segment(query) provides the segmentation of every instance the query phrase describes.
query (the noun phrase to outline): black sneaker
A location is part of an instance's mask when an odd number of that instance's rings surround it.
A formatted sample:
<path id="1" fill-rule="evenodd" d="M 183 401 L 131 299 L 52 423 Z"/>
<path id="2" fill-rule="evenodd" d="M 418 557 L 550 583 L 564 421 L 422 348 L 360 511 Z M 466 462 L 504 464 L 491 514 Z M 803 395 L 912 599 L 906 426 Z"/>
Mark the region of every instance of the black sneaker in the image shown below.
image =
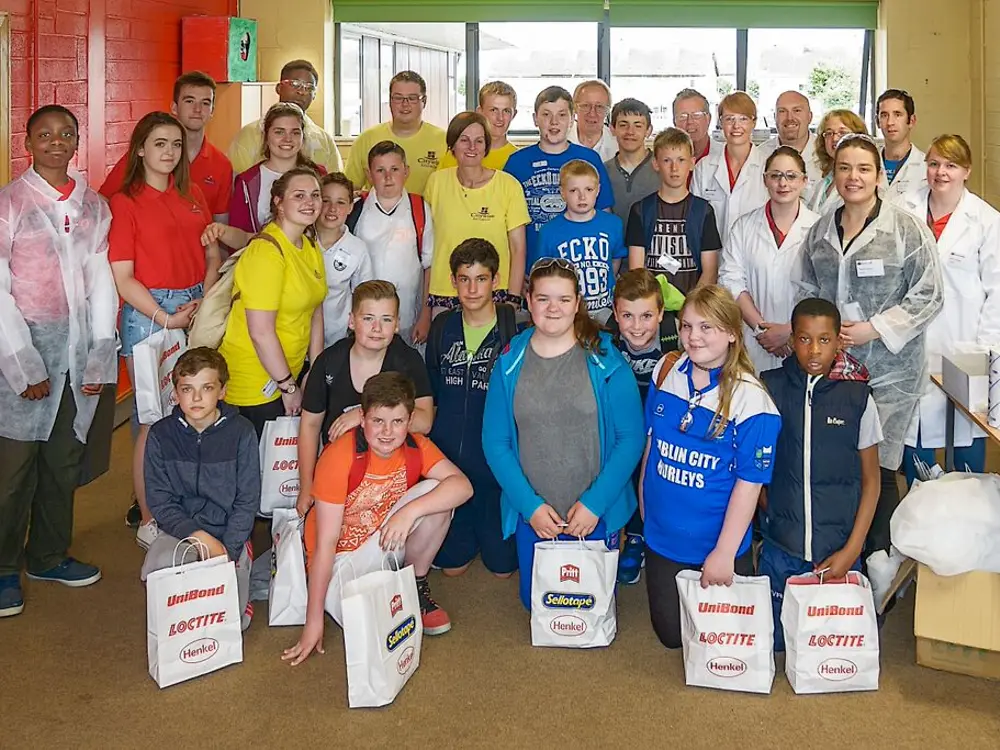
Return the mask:
<path id="1" fill-rule="evenodd" d="M 435 602 L 430 593 L 429 583 L 426 576 L 416 578 L 419 605 L 421 612 L 423 626 L 425 635 L 438 635 L 448 632 L 451 628 L 451 622 L 447 613 Z"/>
<path id="2" fill-rule="evenodd" d="M 133 495 L 133 501 L 125 516 L 125 526 L 131 528 L 138 528 L 141 522 L 141 511 L 138 502 Z"/>

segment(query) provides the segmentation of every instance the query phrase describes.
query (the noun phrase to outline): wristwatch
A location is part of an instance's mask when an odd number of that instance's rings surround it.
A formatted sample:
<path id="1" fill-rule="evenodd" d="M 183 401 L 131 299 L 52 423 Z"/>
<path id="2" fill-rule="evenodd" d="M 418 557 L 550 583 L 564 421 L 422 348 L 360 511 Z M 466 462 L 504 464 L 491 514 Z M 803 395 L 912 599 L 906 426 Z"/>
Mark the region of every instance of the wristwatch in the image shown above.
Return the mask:
<path id="1" fill-rule="evenodd" d="M 280 384 L 278 387 L 281 392 L 288 395 L 294 394 L 297 390 L 297 384 L 293 381 L 288 384 L 287 386 L 283 387 Z"/>

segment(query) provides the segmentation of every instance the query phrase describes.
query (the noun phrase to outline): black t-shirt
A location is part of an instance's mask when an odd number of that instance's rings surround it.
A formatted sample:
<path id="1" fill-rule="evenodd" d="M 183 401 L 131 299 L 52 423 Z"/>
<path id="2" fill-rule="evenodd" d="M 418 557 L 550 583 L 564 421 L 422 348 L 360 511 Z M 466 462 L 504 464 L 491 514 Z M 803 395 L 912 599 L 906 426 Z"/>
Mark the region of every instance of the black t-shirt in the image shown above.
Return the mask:
<path id="1" fill-rule="evenodd" d="M 352 408 L 360 407 L 361 395 L 354 387 L 350 372 L 350 350 L 354 343 L 354 337 L 348 337 L 325 349 L 312 366 L 303 396 L 302 409 L 314 413 L 325 413 L 321 439 L 326 443 L 330 425 L 342 414 Z M 419 353 L 407 345 L 399 336 L 395 334 L 387 349 L 380 372 L 396 371 L 408 376 L 414 384 L 416 398 L 432 396 L 431 387 L 424 362 Z"/>

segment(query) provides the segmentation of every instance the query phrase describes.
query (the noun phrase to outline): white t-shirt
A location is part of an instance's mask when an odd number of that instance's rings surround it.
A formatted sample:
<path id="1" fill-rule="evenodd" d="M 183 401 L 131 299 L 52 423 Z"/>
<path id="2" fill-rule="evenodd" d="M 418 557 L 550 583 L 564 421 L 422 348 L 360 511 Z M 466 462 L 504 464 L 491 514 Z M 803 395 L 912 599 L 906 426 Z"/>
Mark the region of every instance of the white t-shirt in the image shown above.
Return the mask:
<path id="1" fill-rule="evenodd" d="M 871 394 L 869 394 L 865 410 L 862 417 L 860 425 L 858 443 L 858 450 L 862 450 L 878 444 L 882 441 L 884 437 L 875 402 Z"/>
<path id="2" fill-rule="evenodd" d="M 323 256 L 328 290 L 323 305 L 324 331 L 324 347 L 328 347 L 346 336 L 348 331 L 348 318 L 351 308 L 353 290 L 361 283 L 375 278 L 371 258 L 366 244 L 344 227 L 344 232 L 340 239 L 329 248 L 321 248 Z"/>
<path id="3" fill-rule="evenodd" d="M 268 168 L 263 163 L 260 167 L 260 192 L 258 197 L 257 212 L 257 217 L 258 225 L 262 228 L 267 224 L 272 214 L 271 205 L 271 190 L 274 183 L 277 179 L 281 177 L 281 173 L 276 172 Z"/>
<path id="4" fill-rule="evenodd" d="M 599 154 L 602 163 L 607 161 L 615 156 L 619 152 L 617 140 L 611 130 L 605 125 L 603 128 L 601 137 L 596 144 L 591 148 Z M 571 126 L 568 135 L 568 140 L 572 143 L 583 145 L 579 138 L 577 124 L 575 121 Z"/>

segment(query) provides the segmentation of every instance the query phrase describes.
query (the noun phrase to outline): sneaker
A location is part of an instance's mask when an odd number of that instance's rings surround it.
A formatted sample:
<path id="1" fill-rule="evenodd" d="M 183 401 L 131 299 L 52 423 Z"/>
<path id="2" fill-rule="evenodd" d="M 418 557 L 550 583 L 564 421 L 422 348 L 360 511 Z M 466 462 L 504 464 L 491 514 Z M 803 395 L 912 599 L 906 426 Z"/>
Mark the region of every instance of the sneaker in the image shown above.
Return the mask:
<path id="1" fill-rule="evenodd" d="M 35 573 L 27 572 L 28 578 L 39 581 L 57 582 L 70 587 L 83 587 L 91 585 L 101 580 L 101 570 L 95 566 L 80 562 L 71 557 L 67 557 L 61 564 L 41 573 Z"/>
<path id="2" fill-rule="evenodd" d="M 133 497 L 133 501 L 126 514 L 125 519 L 125 526 L 131 528 L 138 528 L 141 523 L 141 510 L 137 500 Z"/>
<path id="3" fill-rule="evenodd" d="M 137 530 L 136 537 L 136 543 L 143 549 L 148 550 L 159 534 L 158 526 L 155 520 L 152 520 L 145 524 L 140 524 Z"/>
<path id="4" fill-rule="evenodd" d="M 15 574 L 0 577 L 0 618 L 12 616 L 20 614 L 23 610 L 24 606 L 23 597 L 19 575 Z"/>
<path id="5" fill-rule="evenodd" d="M 435 602 L 430 593 L 429 583 L 426 576 L 416 578 L 418 597 L 425 635 L 438 635 L 448 632 L 451 628 L 451 622 L 447 613 Z"/>
<path id="6" fill-rule="evenodd" d="M 620 553 L 617 576 L 618 583 L 629 585 L 637 583 L 640 579 L 641 570 L 644 565 L 644 539 L 642 535 L 636 534 L 627 534 L 626 545 Z"/>

